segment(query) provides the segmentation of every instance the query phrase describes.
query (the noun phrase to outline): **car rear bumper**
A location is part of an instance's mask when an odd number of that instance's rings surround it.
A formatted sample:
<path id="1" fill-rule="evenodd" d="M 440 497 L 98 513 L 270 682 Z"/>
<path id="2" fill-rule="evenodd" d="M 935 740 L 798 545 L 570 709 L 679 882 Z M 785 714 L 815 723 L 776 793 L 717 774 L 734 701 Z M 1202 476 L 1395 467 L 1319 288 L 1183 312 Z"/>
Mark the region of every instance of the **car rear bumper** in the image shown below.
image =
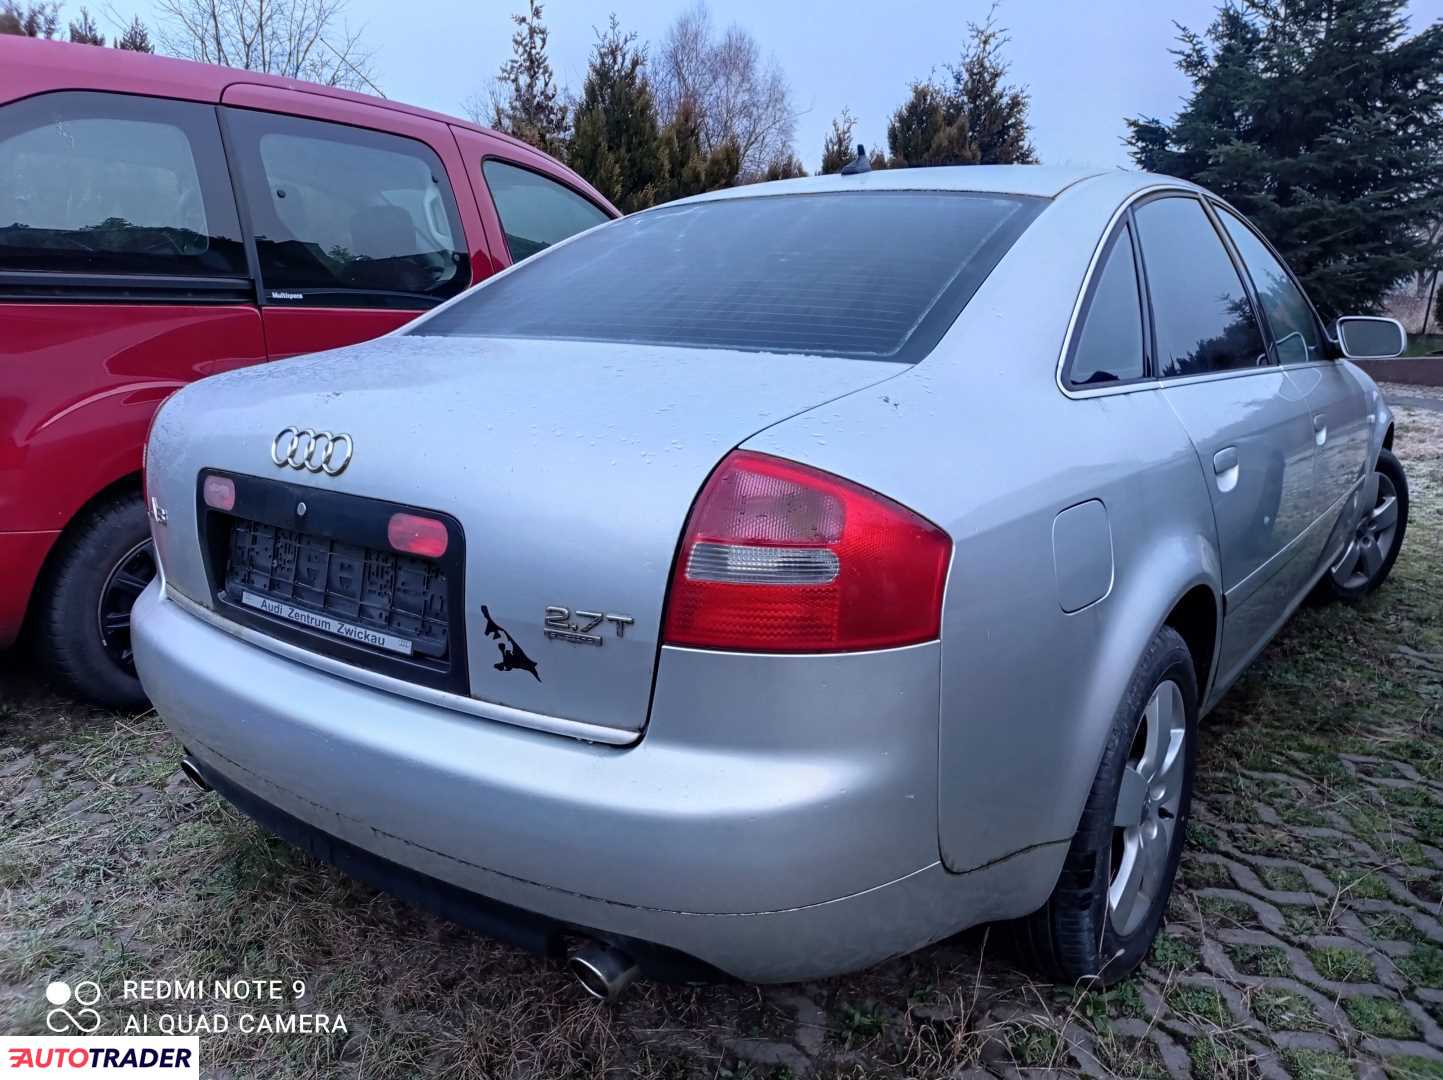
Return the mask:
<path id="1" fill-rule="evenodd" d="M 60 534 L 54 530 L 33 532 L 0 532 L 0 600 L 0 648 L 10 645 L 19 635 L 37 579 L 49 552 Z"/>
<path id="2" fill-rule="evenodd" d="M 914 763 L 898 772 L 888 759 L 910 755 L 873 746 L 877 766 L 865 772 L 848 752 L 846 736 L 804 758 L 784 750 L 747 756 L 722 743 L 681 746 L 658 728 L 631 749 L 603 747 L 483 721 L 359 685 L 270 653 L 194 616 L 152 586 L 135 606 L 133 634 L 141 677 L 158 710 L 219 789 L 272 828 L 362 877 L 425 904 L 427 890 L 449 898 L 442 912 L 535 948 L 552 948 L 558 930 L 656 944 L 746 980 L 787 981 L 859 969 L 979 922 L 1021 913 L 1047 896 L 1066 845 L 1041 846 L 965 875 L 951 874 L 937 862 L 935 792 L 907 788 Z M 877 662 L 926 670 L 936 659 L 918 652 Z M 857 691 L 859 713 L 886 712 Z M 935 702 L 933 698 L 931 785 L 935 787 Z M 658 708 L 670 699 L 663 673 L 657 689 Z M 706 712 L 706 694 L 696 693 L 695 712 Z M 370 864 L 393 868 L 378 877 L 364 868 Z M 883 686 L 877 694 L 898 698 L 896 687 Z M 401 876 L 424 888 L 399 888 Z"/>

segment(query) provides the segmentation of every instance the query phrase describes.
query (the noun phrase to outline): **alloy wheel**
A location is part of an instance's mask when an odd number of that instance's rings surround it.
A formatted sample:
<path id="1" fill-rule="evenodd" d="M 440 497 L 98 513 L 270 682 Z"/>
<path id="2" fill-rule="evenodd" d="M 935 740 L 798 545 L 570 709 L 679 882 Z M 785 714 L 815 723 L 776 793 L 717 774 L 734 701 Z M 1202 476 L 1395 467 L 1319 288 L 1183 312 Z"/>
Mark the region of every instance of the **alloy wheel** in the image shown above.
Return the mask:
<path id="1" fill-rule="evenodd" d="M 1133 933 L 1147 917 L 1157 898 L 1166 890 L 1169 860 L 1175 841 L 1186 766 L 1186 712 L 1181 688 L 1171 679 L 1159 684 L 1144 707 L 1139 728 L 1123 775 L 1115 813 L 1111 863 L 1107 897 L 1108 916 L 1115 933 L 1122 937 Z"/>
<path id="2" fill-rule="evenodd" d="M 129 549 L 113 566 L 101 589 L 97 609 L 98 630 L 106 653 L 117 666 L 133 677 L 136 673 L 131 637 L 131 609 L 141 593 L 156 575 L 155 547 L 149 538 Z"/>
<path id="3" fill-rule="evenodd" d="M 1370 508 L 1362 516 L 1339 561 L 1330 569 L 1333 581 L 1339 589 L 1356 590 L 1366 587 L 1381 571 L 1396 539 L 1399 509 L 1396 490 L 1392 479 L 1382 472 L 1374 471 L 1362 494 L 1363 505 Z"/>

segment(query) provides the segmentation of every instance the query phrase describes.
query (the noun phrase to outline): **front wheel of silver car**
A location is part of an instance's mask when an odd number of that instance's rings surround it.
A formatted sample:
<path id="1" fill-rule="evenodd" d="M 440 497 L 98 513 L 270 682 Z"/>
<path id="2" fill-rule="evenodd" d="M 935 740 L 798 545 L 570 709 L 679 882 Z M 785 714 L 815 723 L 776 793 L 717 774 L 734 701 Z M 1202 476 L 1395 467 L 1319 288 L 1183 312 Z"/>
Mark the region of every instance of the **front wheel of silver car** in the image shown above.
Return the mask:
<path id="1" fill-rule="evenodd" d="M 1163 919 L 1184 840 L 1196 758 L 1198 695 L 1192 656 L 1180 635 L 1164 626 L 1146 649 L 1114 719 L 1103 757 L 1057 885 L 1046 906 L 1019 925 L 1022 948 L 1035 965 L 1069 982 L 1091 978 L 1106 986 L 1132 973 L 1144 959 Z"/>
<path id="2" fill-rule="evenodd" d="M 1409 496 L 1406 475 L 1400 462 L 1389 450 L 1380 450 L 1377 462 L 1361 491 L 1362 512 L 1346 543 L 1320 582 L 1318 590 L 1321 599 L 1358 600 L 1377 589 L 1387 578 L 1400 552 L 1408 522 Z"/>

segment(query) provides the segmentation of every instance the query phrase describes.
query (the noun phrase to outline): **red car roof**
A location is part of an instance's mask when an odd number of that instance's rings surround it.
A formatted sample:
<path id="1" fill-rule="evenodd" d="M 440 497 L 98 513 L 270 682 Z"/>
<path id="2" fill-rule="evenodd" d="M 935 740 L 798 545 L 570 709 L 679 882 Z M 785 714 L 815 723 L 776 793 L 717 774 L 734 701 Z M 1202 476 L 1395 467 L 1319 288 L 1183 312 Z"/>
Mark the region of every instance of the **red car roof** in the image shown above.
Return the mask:
<path id="1" fill-rule="evenodd" d="M 375 96 L 285 77 L 119 49 L 0 34 L 0 104 L 43 92 L 71 89 L 99 90 L 219 103 L 228 86 L 259 85 L 313 94 L 388 110 L 475 131 L 506 144 L 518 156 L 564 170 L 571 183 L 588 191 L 603 207 L 611 204 L 583 179 L 534 147 L 506 134 L 462 119 Z"/>

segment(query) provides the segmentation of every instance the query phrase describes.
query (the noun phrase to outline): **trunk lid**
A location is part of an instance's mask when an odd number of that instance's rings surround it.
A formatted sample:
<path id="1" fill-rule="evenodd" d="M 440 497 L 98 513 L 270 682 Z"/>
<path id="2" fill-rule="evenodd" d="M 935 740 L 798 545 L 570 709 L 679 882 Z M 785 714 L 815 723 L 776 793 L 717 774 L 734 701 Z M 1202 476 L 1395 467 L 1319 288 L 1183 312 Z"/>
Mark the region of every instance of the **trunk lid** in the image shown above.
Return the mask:
<path id="1" fill-rule="evenodd" d="M 459 521 L 465 537 L 464 623 L 471 695 L 499 707 L 497 717 L 524 724 L 528 715 L 638 733 L 646 723 L 670 567 L 688 511 L 705 478 L 728 451 L 771 423 L 906 371 L 905 365 L 864 360 L 598 343 L 392 336 L 339 351 L 234 372 L 198 383 L 177 395 L 158 419 L 151 446 L 153 474 L 175 481 L 166 487 L 172 505 L 206 467 L 445 512 Z M 272 464 L 271 441 L 287 426 L 346 433 L 353 439 L 353 457 L 340 476 L 317 475 Z M 214 601 L 206 582 L 182 581 L 197 560 L 167 560 L 166 571 L 192 598 Z"/>

